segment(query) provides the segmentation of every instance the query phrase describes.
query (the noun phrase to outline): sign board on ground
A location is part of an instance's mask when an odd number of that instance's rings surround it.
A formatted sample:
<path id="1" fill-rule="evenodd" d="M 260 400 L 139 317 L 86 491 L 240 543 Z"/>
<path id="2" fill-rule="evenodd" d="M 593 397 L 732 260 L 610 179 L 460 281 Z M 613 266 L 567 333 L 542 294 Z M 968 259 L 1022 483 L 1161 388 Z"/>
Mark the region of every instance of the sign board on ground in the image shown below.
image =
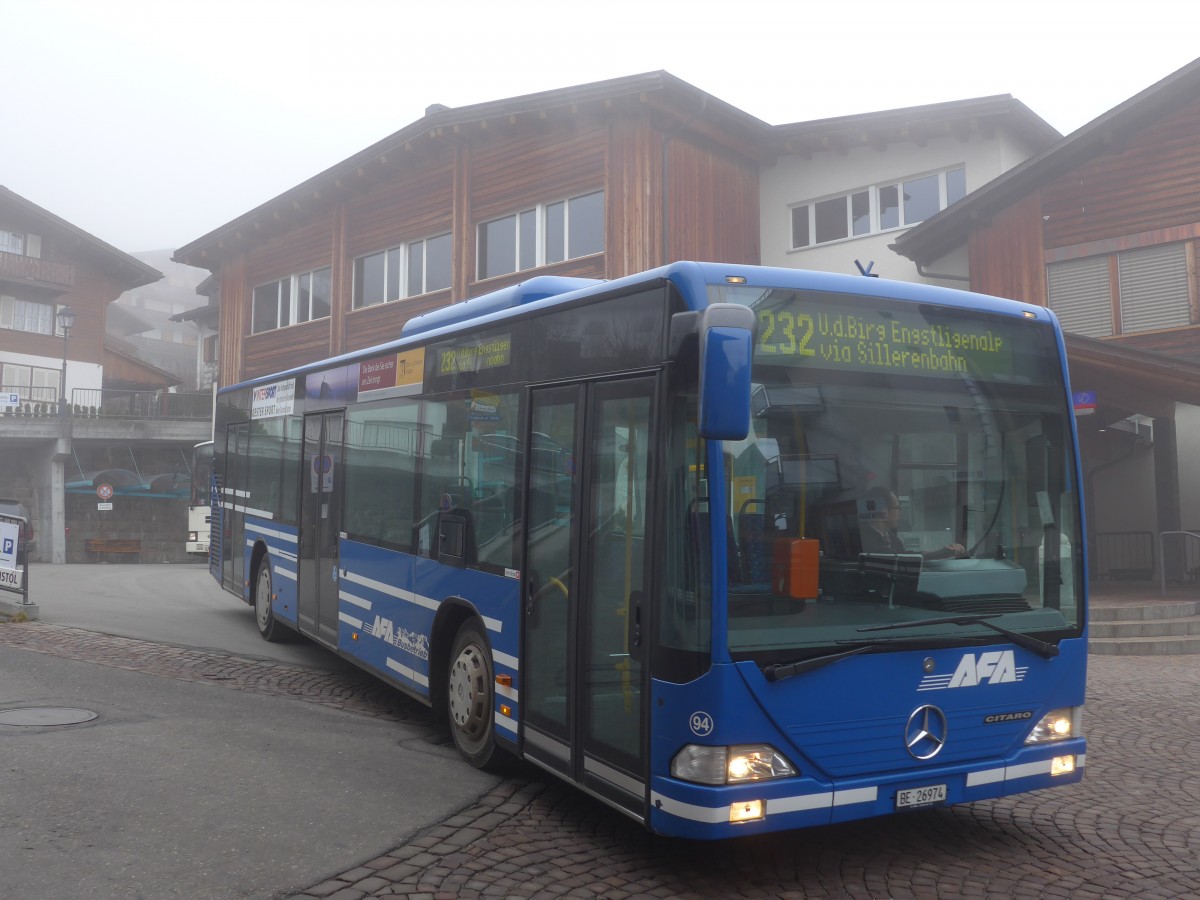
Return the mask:
<path id="1" fill-rule="evenodd" d="M 20 538 L 20 527 L 17 521 L 7 520 L 0 520 L 0 589 L 21 592 L 23 584 L 23 569 L 18 567 L 17 561 Z"/>

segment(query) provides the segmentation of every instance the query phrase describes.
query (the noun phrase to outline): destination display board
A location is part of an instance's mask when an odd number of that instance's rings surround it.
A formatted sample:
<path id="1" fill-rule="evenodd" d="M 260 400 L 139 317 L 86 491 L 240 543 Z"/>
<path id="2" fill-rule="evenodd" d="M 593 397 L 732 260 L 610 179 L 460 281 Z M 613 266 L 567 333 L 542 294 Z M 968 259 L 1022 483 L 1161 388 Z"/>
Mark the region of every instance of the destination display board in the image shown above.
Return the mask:
<path id="1" fill-rule="evenodd" d="M 436 374 L 440 376 L 482 371 L 507 365 L 511 362 L 512 342 L 511 335 L 506 333 L 492 336 L 482 340 L 468 338 L 437 349 Z"/>
<path id="2" fill-rule="evenodd" d="M 754 363 L 858 372 L 931 377 L 964 376 L 983 381 L 1039 383 L 1045 375 L 1045 362 L 1031 355 L 1034 331 L 1026 321 L 985 314 L 974 316 L 918 304 L 869 300 L 853 303 L 828 295 L 776 290 L 761 295 L 753 305 L 756 317 Z"/>

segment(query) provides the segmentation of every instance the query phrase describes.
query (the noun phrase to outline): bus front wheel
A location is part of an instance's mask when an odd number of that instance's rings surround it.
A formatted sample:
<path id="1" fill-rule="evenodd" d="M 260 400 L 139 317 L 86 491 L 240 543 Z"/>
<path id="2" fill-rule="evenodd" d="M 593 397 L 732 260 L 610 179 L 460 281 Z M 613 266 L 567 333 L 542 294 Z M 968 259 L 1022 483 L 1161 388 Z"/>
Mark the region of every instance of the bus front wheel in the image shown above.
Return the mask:
<path id="1" fill-rule="evenodd" d="M 472 765 L 478 768 L 490 768 L 497 760 L 499 753 L 495 743 L 493 711 L 494 703 L 494 678 L 487 640 L 477 620 L 469 619 L 458 630 L 451 653 L 447 681 L 447 713 L 450 728 L 456 747 Z"/>
<path id="2" fill-rule="evenodd" d="M 256 623 L 261 637 L 265 640 L 273 643 L 285 640 L 286 629 L 274 618 L 271 607 L 272 589 L 272 578 L 268 559 L 264 556 L 260 563 L 255 581 L 254 606 Z"/>

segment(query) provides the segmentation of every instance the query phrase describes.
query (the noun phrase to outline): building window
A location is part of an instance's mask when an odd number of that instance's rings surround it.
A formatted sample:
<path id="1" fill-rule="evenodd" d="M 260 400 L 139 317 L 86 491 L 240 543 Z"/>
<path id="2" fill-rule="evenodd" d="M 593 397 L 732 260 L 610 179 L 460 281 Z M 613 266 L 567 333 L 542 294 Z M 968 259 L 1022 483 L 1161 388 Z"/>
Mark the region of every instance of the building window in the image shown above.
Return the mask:
<path id="1" fill-rule="evenodd" d="M 0 252 L 5 252 L 20 255 L 24 255 L 25 249 L 25 234 L 0 230 Z"/>
<path id="2" fill-rule="evenodd" d="M 603 252 L 605 247 L 604 191 L 599 191 L 542 205 L 483 223 L 478 226 L 478 242 L 477 277 L 481 280 Z"/>
<path id="3" fill-rule="evenodd" d="M 50 335 L 56 334 L 55 319 L 56 308 L 54 304 L 30 301 L 4 295 L 0 300 L 0 328 Z"/>
<path id="4" fill-rule="evenodd" d="M 214 363 L 218 362 L 219 346 L 219 335 L 215 334 L 204 337 L 202 346 L 203 362 L 208 363 Z"/>
<path id="5" fill-rule="evenodd" d="M 1048 264 L 1046 269 L 1048 302 L 1066 331 L 1091 337 L 1103 337 L 1188 326 L 1192 323 L 1186 244 L 1171 243 Z M 1114 322 L 1114 305 L 1118 316 Z"/>
<path id="6" fill-rule="evenodd" d="M 9 363 L 2 363 L 0 367 L 0 390 L 4 393 L 18 393 L 22 402 L 52 402 L 57 399 L 61 376 L 61 369 L 56 369 Z"/>
<path id="7" fill-rule="evenodd" d="M 1131 333 L 1180 327 L 1192 324 L 1188 287 L 1189 281 L 1185 243 L 1173 243 L 1117 253 L 1118 284 L 1122 333 Z"/>
<path id="8" fill-rule="evenodd" d="M 879 184 L 830 198 L 797 205 L 790 208 L 792 249 L 798 249 L 918 224 L 966 195 L 965 167 L 952 169 L 893 183 Z"/>
<path id="9" fill-rule="evenodd" d="M 329 317 L 331 308 L 331 267 L 293 275 L 253 288 L 251 333 L 255 334 L 309 321 Z"/>
<path id="10" fill-rule="evenodd" d="M 1047 265 L 1048 304 L 1058 317 L 1063 328 L 1068 331 L 1090 337 L 1104 337 L 1113 335 L 1112 298 L 1107 257 L 1098 256 Z"/>
<path id="11" fill-rule="evenodd" d="M 450 234 L 446 233 L 406 244 L 357 258 L 354 263 L 353 307 L 357 309 L 444 289 L 451 287 L 452 263 L 452 243 Z"/>

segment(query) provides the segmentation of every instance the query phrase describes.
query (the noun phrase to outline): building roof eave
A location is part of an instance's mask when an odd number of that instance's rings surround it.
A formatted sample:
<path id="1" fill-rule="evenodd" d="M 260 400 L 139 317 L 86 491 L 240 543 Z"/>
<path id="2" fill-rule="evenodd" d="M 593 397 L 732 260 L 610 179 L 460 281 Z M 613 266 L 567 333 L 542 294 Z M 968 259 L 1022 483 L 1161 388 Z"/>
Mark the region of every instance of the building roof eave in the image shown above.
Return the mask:
<path id="1" fill-rule="evenodd" d="M 1118 145 L 1126 135 L 1136 132 L 1182 105 L 1192 101 L 1200 90 L 1200 59 L 1197 59 L 1088 123 L 1052 146 L 994 179 L 956 203 L 901 235 L 889 249 L 918 263 L 929 263 L 966 242 L 969 230 L 975 223 L 988 220 L 1034 190 L 1056 179 L 1071 169 Z"/>
<path id="2" fill-rule="evenodd" d="M 660 98 L 654 107 L 660 111 L 668 107 L 690 122 L 701 119 L 729 124 L 744 130 L 774 154 L 774 127 L 662 70 L 456 108 L 432 105 L 421 118 L 212 231 L 175 250 L 173 261 L 213 270 L 217 268 L 226 243 L 245 234 L 253 234 L 282 211 L 309 203 L 313 198 L 340 188 L 349 179 L 359 178 L 369 167 L 384 164 L 423 141 L 434 139 L 460 139 L 472 127 L 499 120 L 507 122 L 556 110 L 600 109 L 622 100 L 641 102 L 652 96 Z"/>
<path id="3" fill-rule="evenodd" d="M 0 202 L 8 202 L 75 238 L 81 245 L 94 252 L 107 270 L 121 274 L 116 281 L 122 292 L 159 281 L 164 277 L 162 272 L 146 264 L 43 208 L 0 184 Z"/>
<path id="4" fill-rule="evenodd" d="M 1174 401 L 1200 406 L 1200 363 L 1168 356 L 1156 352 L 1127 347 L 1110 340 L 1103 340 L 1065 332 L 1064 337 L 1068 358 L 1073 366 L 1082 365 L 1111 374 L 1124 382 L 1136 382 L 1146 390 Z"/>

